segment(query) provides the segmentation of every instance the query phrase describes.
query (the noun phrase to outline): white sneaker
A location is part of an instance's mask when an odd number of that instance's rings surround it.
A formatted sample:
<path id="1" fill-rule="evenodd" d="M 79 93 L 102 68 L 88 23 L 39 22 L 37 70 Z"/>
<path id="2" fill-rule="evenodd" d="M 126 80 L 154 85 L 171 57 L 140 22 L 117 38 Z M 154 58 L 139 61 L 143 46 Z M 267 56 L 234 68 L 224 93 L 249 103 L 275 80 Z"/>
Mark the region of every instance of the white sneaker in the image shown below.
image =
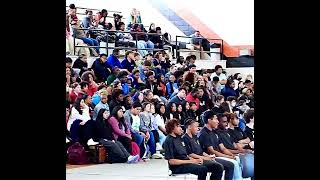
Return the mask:
<path id="1" fill-rule="evenodd" d="M 70 142 L 67 137 L 66 139 L 66 143 Z"/>
<path id="2" fill-rule="evenodd" d="M 161 143 L 156 143 L 156 151 L 161 151 L 163 149 L 161 145 L 159 144 Z"/>
<path id="3" fill-rule="evenodd" d="M 94 142 L 93 139 L 89 139 L 87 143 L 88 146 L 91 146 L 99 144 L 98 142 Z"/>
<path id="4" fill-rule="evenodd" d="M 152 159 L 162 159 L 165 157 L 163 155 L 159 153 L 156 153 L 152 155 Z"/>
<path id="5" fill-rule="evenodd" d="M 133 156 L 130 155 L 128 158 L 127 164 L 128 162 L 129 164 L 132 163 L 137 163 L 139 160 L 139 155 Z"/>

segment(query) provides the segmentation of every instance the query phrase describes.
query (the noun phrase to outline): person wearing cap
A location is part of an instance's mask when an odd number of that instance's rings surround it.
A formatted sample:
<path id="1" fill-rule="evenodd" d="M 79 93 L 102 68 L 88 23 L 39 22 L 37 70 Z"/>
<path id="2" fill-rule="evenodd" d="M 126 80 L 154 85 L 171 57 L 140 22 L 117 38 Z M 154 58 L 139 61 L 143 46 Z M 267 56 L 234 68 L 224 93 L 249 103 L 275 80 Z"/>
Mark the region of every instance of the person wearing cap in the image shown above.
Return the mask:
<path id="1" fill-rule="evenodd" d="M 215 71 L 216 72 L 212 73 L 210 78 L 213 79 L 213 77 L 217 76 L 219 78 L 219 82 L 221 85 L 221 89 L 223 89 L 224 88 L 226 83 L 227 83 L 227 79 L 226 75 L 222 73 L 222 66 L 220 65 L 216 65 L 215 67 Z"/>
<path id="2" fill-rule="evenodd" d="M 216 157 L 216 161 L 224 165 L 226 171 L 225 178 L 226 179 L 233 179 L 235 180 L 242 179 L 242 171 L 240 165 L 238 161 L 240 161 L 239 158 L 229 151 L 223 144 L 219 136 L 216 131 L 218 127 L 219 122 L 216 115 L 213 111 L 209 110 L 204 113 L 203 118 L 205 125 L 201 130 L 198 137 L 199 137 L 199 141 L 203 151 L 210 155 L 215 155 Z M 231 172 L 232 170 L 231 166 L 230 165 L 230 161 L 233 165 L 233 177 Z M 228 163 L 225 162 L 228 161 Z M 225 160 L 223 161 L 220 160 Z"/>
<path id="3" fill-rule="evenodd" d="M 136 66 L 135 59 L 134 55 L 136 53 L 133 51 L 129 51 L 131 50 L 127 51 L 125 54 L 125 57 L 123 61 L 121 63 L 122 68 L 128 70 L 131 74 L 133 70 Z"/>

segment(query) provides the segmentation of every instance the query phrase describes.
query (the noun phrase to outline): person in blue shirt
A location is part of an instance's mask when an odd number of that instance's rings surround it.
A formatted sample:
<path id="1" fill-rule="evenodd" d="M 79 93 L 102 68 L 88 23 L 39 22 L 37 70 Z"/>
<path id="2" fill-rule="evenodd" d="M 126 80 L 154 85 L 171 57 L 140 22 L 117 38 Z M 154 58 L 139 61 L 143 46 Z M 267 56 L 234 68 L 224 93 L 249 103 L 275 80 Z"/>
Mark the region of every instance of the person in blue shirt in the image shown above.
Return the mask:
<path id="1" fill-rule="evenodd" d="M 151 70 L 151 62 L 147 60 L 146 60 L 142 66 L 141 64 L 138 68 L 140 73 L 140 77 L 142 81 L 146 83 L 146 73 Z"/>
<path id="2" fill-rule="evenodd" d="M 178 90 L 178 86 L 176 82 L 175 81 L 176 79 L 174 75 L 172 74 L 171 76 L 170 74 L 169 81 L 166 85 L 166 88 L 168 97 L 170 97 L 177 88 Z"/>
<path id="3" fill-rule="evenodd" d="M 122 66 L 118 58 L 119 58 L 119 49 L 114 49 L 112 54 L 108 57 L 107 62 L 113 69 L 115 66 L 116 66 L 120 68 L 121 70 L 122 68 Z"/>
<path id="4" fill-rule="evenodd" d="M 100 57 L 96 59 L 91 67 L 94 72 L 97 79 L 96 83 L 97 82 L 102 82 L 106 81 L 108 77 L 111 73 L 111 71 L 112 67 L 107 63 L 106 58 L 107 60 L 107 55 L 105 54 L 100 54 Z"/>
<path id="5" fill-rule="evenodd" d="M 126 71 L 121 71 L 121 73 L 120 71 L 118 75 L 118 79 L 121 83 L 124 96 L 125 95 L 129 94 L 130 90 L 129 92 L 129 87 L 127 83 L 128 76 L 128 72 Z"/>
<path id="6" fill-rule="evenodd" d="M 228 79 L 225 87 L 221 90 L 221 94 L 225 97 L 226 100 L 228 98 L 226 97 L 233 96 L 237 97 L 237 94 L 235 90 L 234 91 L 235 84 L 233 80 L 232 79 Z"/>
<path id="7" fill-rule="evenodd" d="M 121 63 L 121 65 L 123 69 L 127 69 L 131 74 L 132 70 L 136 67 L 136 64 L 134 60 L 135 59 L 134 55 L 134 51 L 130 51 L 130 50 L 126 52 L 124 60 Z"/>

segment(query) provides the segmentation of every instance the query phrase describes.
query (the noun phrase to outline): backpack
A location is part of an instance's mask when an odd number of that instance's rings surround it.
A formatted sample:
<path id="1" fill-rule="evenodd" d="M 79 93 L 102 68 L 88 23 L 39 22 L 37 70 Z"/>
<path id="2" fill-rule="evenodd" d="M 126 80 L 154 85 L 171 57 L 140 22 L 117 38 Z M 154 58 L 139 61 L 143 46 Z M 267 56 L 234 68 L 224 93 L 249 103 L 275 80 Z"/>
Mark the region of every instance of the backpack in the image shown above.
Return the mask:
<path id="1" fill-rule="evenodd" d="M 76 165 L 80 165 L 89 163 L 88 162 L 88 160 L 85 149 L 84 148 L 79 142 L 77 142 L 75 143 L 69 147 L 67 152 L 68 154 L 68 160 L 69 164 Z"/>

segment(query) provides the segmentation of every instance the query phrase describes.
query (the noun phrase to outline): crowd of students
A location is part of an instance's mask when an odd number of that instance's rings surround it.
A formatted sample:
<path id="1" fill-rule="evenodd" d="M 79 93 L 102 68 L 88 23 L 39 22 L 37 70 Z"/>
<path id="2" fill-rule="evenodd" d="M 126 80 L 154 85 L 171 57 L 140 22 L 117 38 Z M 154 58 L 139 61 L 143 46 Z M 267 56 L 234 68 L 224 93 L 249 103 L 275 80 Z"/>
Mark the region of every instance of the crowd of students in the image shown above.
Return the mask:
<path id="1" fill-rule="evenodd" d="M 173 64 L 165 51 L 150 53 L 131 51 L 126 51 L 124 60 L 120 60 L 119 50 L 115 49 L 109 57 L 105 54 L 100 54 L 89 68 L 87 61 L 88 55 L 83 52 L 73 64 L 72 58 L 66 57 L 66 125 L 67 141 L 78 142 L 86 149 L 91 145 L 100 144 L 104 145 L 108 152 L 108 161 L 114 163 L 135 162 L 152 158 L 159 159 L 164 158 L 168 160 L 170 169 L 175 173 L 190 173 L 197 174 L 199 179 L 205 179 L 207 172 L 212 172 L 211 179 L 221 179 L 223 170 L 225 170 L 225 179 L 240 179 L 253 176 L 253 165 L 244 162 L 249 162 L 254 150 L 254 86 L 252 76 L 243 77 L 238 73 L 227 76 L 219 64 L 211 69 L 197 71 L 195 63 L 196 57 L 192 55 L 185 57 L 178 57 L 177 64 Z M 139 155 L 133 155 L 134 148 L 138 148 Z M 150 31 L 160 30 L 151 25 Z M 120 22 L 119 29 L 123 29 L 124 24 Z M 139 18 L 134 17 L 133 21 L 139 21 Z"/>

